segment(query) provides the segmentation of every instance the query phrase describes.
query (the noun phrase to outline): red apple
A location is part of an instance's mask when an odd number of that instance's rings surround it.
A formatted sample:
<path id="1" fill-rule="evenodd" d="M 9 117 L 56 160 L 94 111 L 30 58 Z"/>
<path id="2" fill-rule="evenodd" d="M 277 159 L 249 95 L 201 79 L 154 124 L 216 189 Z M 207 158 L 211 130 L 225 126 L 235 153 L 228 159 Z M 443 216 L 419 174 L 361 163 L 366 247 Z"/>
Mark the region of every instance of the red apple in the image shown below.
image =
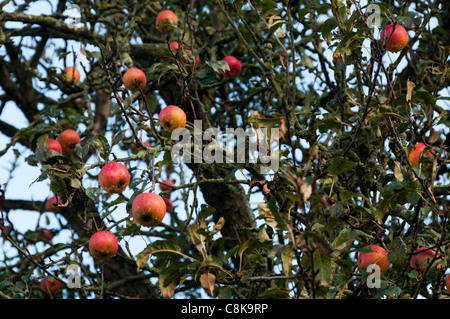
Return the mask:
<path id="1" fill-rule="evenodd" d="M 164 198 L 164 201 L 166 205 L 166 211 L 168 212 L 172 212 L 174 207 L 173 208 L 173 203 L 171 199 L 167 197 L 168 198 Z"/>
<path id="2" fill-rule="evenodd" d="M 450 274 L 448 274 L 446 278 L 446 287 L 449 292 L 450 290 Z"/>
<path id="3" fill-rule="evenodd" d="M 371 264 L 377 264 L 380 268 L 381 274 L 387 271 L 391 262 L 388 259 L 388 255 L 387 251 L 383 248 L 377 245 L 369 245 L 363 248 L 372 248 L 372 252 L 363 253 L 359 253 L 357 264 L 361 272 L 362 271 Z"/>
<path id="4" fill-rule="evenodd" d="M 167 32 L 171 31 L 172 28 L 168 25 L 166 24 L 167 20 L 171 20 L 176 26 L 178 23 L 178 18 L 176 14 L 173 11 L 169 10 L 163 10 L 157 15 L 156 20 L 156 26 L 157 30 L 163 33 L 167 33 Z"/>
<path id="5" fill-rule="evenodd" d="M 123 164 L 116 162 L 111 162 L 102 167 L 98 177 L 99 184 L 103 189 L 109 193 L 120 193 L 124 191 L 130 182 L 130 175 L 127 169 Z"/>
<path id="6" fill-rule="evenodd" d="M 89 241 L 89 250 L 92 256 L 97 259 L 103 260 L 107 260 L 115 256 L 117 252 L 118 248 L 118 241 L 115 235 L 108 231 L 98 231 L 92 235 Z"/>
<path id="7" fill-rule="evenodd" d="M 230 70 L 221 70 L 222 75 L 228 78 L 234 78 L 240 74 L 242 69 L 242 66 L 240 61 L 236 58 L 232 56 L 228 56 L 222 59 L 222 61 L 224 61 L 228 63 Z"/>
<path id="8" fill-rule="evenodd" d="M 184 111 L 180 107 L 173 105 L 169 105 L 163 108 L 159 114 L 159 120 L 161 125 L 166 131 L 171 132 L 177 128 L 181 128 L 185 127 L 186 123 L 186 115 Z"/>
<path id="9" fill-rule="evenodd" d="M 75 146 L 80 143 L 80 137 L 76 131 L 72 129 L 67 129 L 59 133 L 57 139 L 61 146 L 63 152 L 66 153 L 71 153 L 75 151 Z"/>
<path id="10" fill-rule="evenodd" d="M 434 257 L 436 253 L 434 250 L 426 248 L 427 247 L 421 247 L 415 251 L 411 258 L 410 263 L 411 268 L 418 270 L 421 272 L 424 272 L 428 266 L 428 262 Z"/>
<path id="11" fill-rule="evenodd" d="M 46 229 L 48 230 L 45 230 L 43 234 L 44 238 L 48 241 L 52 240 L 54 236 L 54 234 L 52 230 Z"/>
<path id="12" fill-rule="evenodd" d="M 56 140 L 52 138 L 47 138 L 46 137 L 45 142 L 47 145 L 47 147 L 45 151 L 43 152 L 47 153 L 49 150 L 53 150 L 62 155 L 62 148 L 60 143 Z"/>
<path id="13" fill-rule="evenodd" d="M 169 44 L 170 49 L 175 53 L 177 52 L 174 50 L 178 50 L 180 47 L 178 43 L 179 42 L 174 41 Z M 182 52 L 183 58 L 183 62 L 187 64 L 188 63 L 190 63 L 190 61 L 189 59 L 184 52 Z M 199 62 L 199 57 L 198 55 L 195 59 L 195 64 L 198 64 Z M 191 50 L 187 50 L 187 51 L 192 57 L 192 52 Z M 182 45 L 181 48 L 183 48 Z"/>
<path id="14" fill-rule="evenodd" d="M 174 185 L 173 181 L 169 179 L 164 180 L 162 183 L 159 183 L 159 187 L 161 191 L 166 191 L 171 190 L 173 185 Z M 165 183 L 167 185 L 164 185 Z M 164 184 L 162 184 L 163 182 Z"/>
<path id="15" fill-rule="evenodd" d="M 41 280 L 40 284 L 41 290 L 50 295 L 56 292 L 60 289 L 61 285 L 60 281 L 53 277 L 46 277 Z"/>
<path id="16" fill-rule="evenodd" d="M 386 27 L 387 28 L 380 33 L 380 38 L 383 44 L 390 38 L 390 40 L 386 45 L 386 50 L 390 52 L 398 52 L 404 49 L 408 42 L 408 36 L 407 32 L 404 27 L 398 24 L 394 26 L 391 24 Z M 392 32 L 392 36 L 390 37 L 391 34 Z"/>
<path id="17" fill-rule="evenodd" d="M 166 213 L 167 208 L 165 202 L 160 195 L 153 193 L 141 193 L 135 197 L 132 203 L 132 214 L 135 221 L 140 225 L 148 227 L 155 226 L 159 224 L 163 219 Z"/>
<path id="18" fill-rule="evenodd" d="M 66 81 L 72 82 L 72 81 L 76 82 L 80 80 L 80 73 L 78 69 L 74 67 L 66 67 L 64 70 L 63 76 Z"/>
<path id="19" fill-rule="evenodd" d="M 124 84 L 127 89 L 134 92 L 137 91 L 142 90 L 145 86 L 147 82 L 147 81 L 145 73 L 141 70 L 137 68 L 129 68 L 124 74 L 122 78 L 122 80 Z"/>
<path id="20" fill-rule="evenodd" d="M 45 210 L 48 211 L 55 213 L 59 213 L 61 208 L 59 206 L 58 208 L 58 203 L 62 203 L 62 201 L 59 197 L 55 196 L 51 196 L 53 197 L 48 198 L 45 203 Z"/>
<path id="21" fill-rule="evenodd" d="M 422 155 L 423 151 L 426 147 L 427 146 L 423 143 L 416 143 L 410 152 L 409 156 L 409 160 L 410 162 L 412 167 L 413 167 L 418 164 Z M 428 151 L 428 156 L 434 157 L 434 151 Z M 430 164 L 427 165 L 431 165 L 431 162 Z"/>

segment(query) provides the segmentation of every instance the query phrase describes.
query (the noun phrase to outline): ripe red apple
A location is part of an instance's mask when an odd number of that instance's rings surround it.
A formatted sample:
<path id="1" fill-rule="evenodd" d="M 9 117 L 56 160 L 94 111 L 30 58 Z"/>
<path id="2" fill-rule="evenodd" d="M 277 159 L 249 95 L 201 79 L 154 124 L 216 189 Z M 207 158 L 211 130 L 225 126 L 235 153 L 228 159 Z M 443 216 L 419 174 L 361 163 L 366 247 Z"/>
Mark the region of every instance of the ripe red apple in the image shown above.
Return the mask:
<path id="1" fill-rule="evenodd" d="M 62 203 L 62 201 L 59 197 L 55 196 L 51 196 L 53 197 L 48 198 L 45 203 L 45 210 L 48 211 L 55 213 L 59 213 L 61 208 L 58 205 L 58 203 Z"/>
<path id="2" fill-rule="evenodd" d="M 147 82 L 146 76 L 144 72 L 141 70 L 137 68 L 129 68 L 124 74 L 122 78 L 122 81 L 127 89 L 134 92 L 144 88 Z"/>
<path id="3" fill-rule="evenodd" d="M 54 236 L 54 234 L 52 230 L 48 229 L 46 229 L 43 234 L 44 238 L 48 241 L 52 240 Z"/>
<path id="4" fill-rule="evenodd" d="M 409 160 L 411 164 L 412 168 L 413 167 L 419 163 L 420 159 L 420 158 L 423 154 L 422 153 L 426 146 L 424 143 L 416 143 L 410 152 L 409 156 Z M 434 151 L 428 151 L 428 156 L 434 157 Z M 430 164 L 427 165 L 431 165 L 431 162 Z"/>
<path id="5" fill-rule="evenodd" d="M 66 67 L 64 70 L 63 76 L 66 81 L 72 82 L 72 81 L 76 82 L 80 80 L 80 73 L 78 69 L 74 67 Z"/>
<path id="6" fill-rule="evenodd" d="M 167 197 L 168 198 L 164 198 L 164 201 L 166 205 L 166 211 L 168 212 L 172 212 L 174 207 L 173 208 L 173 203 L 171 199 Z"/>
<path id="7" fill-rule="evenodd" d="M 175 53 L 176 53 L 176 49 L 177 51 L 180 47 L 178 42 L 174 41 L 169 44 L 170 49 Z M 182 52 L 183 60 L 184 63 L 190 63 L 190 61 L 189 59 L 184 52 Z M 199 62 L 199 57 L 198 55 L 195 59 L 195 64 L 198 64 Z M 187 51 L 192 57 L 192 52 L 191 50 L 187 50 Z M 181 48 L 183 48 L 182 45 Z"/>
<path id="8" fill-rule="evenodd" d="M 61 146 L 63 152 L 66 153 L 71 153 L 75 151 L 75 146 L 80 143 L 80 137 L 78 133 L 75 130 L 71 129 L 67 129 L 58 134 L 57 139 Z"/>
<path id="9" fill-rule="evenodd" d="M 118 241 L 116 236 L 112 233 L 108 231 L 98 231 L 92 235 L 89 241 L 89 251 L 93 257 L 102 260 L 107 260 L 115 256 L 117 252 L 118 248 Z"/>
<path id="10" fill-rule="evenodd" d="M 123 164 L 116 162 L 111 162 L 102 167 L 98 177 L 99 184 L 103 189 L 109 193 L 120 193 L 124 191 L 130 182 L 130 175 L 127 169 Z"/>
<path id="11" fill-rule="evenodd" d="M 46 137 L 45 142 L 47 145 L 47 147 L 45 151 L 43 152 L 47 153 L 49 150 L 53 150 L 62 155 L 62 148 L 60 143 L 56 140 L 52 138 L 47 138 Z"/>
<path id="12" fill-rule="evenodd" d="M 380 268 L 381 274 L 387 271 L 391 262 L 388 259 L 388 253 L 384 248 L 377 245 L 369 245 L 363 248 L 372 248 L 372 252 L 364 253 L 359 253 L 357 264 L 361 272 L 368 266 L 373 263 L 377 264 Z"/>
<path id="13" fill-rule="evenodd" d="M 446 287 L 449 292 L 450 290 L 450 274 L 448 274 L 446 278 Z"/>
<path id="14" fill-rule="evenodd" d="M 174 184 L 172 180 L 168 179 L 165 180 L 161 183 L 159 183 L 159 187 L 161 191 L 167 191 L 171 189 Z M 166 186 L 167 184 L 169 186 Z M 164 184 L 162 184 L 163 182 Z M 164 185 L 165 183 L 166 185 Z"/>
<path id="15" fill-rule="evenodd" d="M 222 59 L 222 61 L 224 61 L 228 63 L 230 70 L 221 70 L 222 75 L 228 78 L 234 78 L 240 74 L 242 69 L 242 65 L 240 61 L 236 58 L 232 56 L 228 56 Z"/>
<path id="16" fill-rule="evenodd" d="M 41 280 L 40 284 L 41 290 L 50 295 L 56 292 L 60 289 L 61 285 L 60 281 L 53 277 L 46 277 Z"/>
<path id="17" fill-rule="evenodd" d="M 386 50 L 390 52 L 398 52 L 404 49 L 408 42 L 408 36 L 407 32 L 404 27 L 398 24 L 394 26 L 391 24 L 386 27 L 386 29 L 381 32 L 380 37 L 383 44 L 384 44 L 392 33 L 389 41 L 386 45 Z"/>
<path id="18" fill-rule="evenodd" d="M 428 266 L 429 259 L 430 261 L 434 257 L 436 253 L 434 250 L 426 248 L 427 247 L 421 247 L 415 251 L 411 258 L 410 263 L 411 268 L 415 269 L 421 272 L 424 272 Z M 440 267 L 439 265 L 438 268 Z"/>
<path id="19" fill-rule="evenodd" d="M 169 105 L 163 108 L 159 114 L 159 120 L 161 125 L 166 131 L 171 132 L 177 128 L 181 128 L 185 127 L 186 123 L 186 115 L 184 111 L 180 107 L 173 105 Z"/>
<path id="20" fill-rule="evenodd" d="M 173 11 L 169 10 L 163 10 L 157 15 L 156 20 L 156 26 L 157 30 L 163 33 L 164 33 L 170 32 L 172 28 L 168 25 L 164 23 L 168 21 L 167 20 L 173 21 L 177 26 L 178 22 L 178 18 L 176 14 Z"/>
<path id="21" fill-rule="evenodd" d="M 155 226 L 159 224 L 163 219 L 166 213 L 167 208 L 165 202 L 160 195 L 153 193 L 141 193 L 135 197 L 132 203 L 132 214 L 135 221 L 140 225 L 148 227 Z"/>

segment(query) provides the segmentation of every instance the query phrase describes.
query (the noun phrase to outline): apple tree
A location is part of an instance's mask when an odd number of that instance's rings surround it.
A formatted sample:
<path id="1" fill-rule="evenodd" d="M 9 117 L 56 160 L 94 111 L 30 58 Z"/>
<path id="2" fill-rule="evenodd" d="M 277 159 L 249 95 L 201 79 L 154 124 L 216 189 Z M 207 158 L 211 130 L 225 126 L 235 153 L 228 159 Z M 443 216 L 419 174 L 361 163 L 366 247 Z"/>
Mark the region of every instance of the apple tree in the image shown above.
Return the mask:
<path id="1" fill-rule="evenodd" d="M 0 264 L 0 294 L 2 298 L 278 298 L 449 298 L 447 282 L 449 250 L 449 165 L 450 3 L 445 1 L 295 1 L 257 0 L 83 1 L 3 1 L 0 5 L 0 118 L 2 175 L 0 193 L 2 252 Z M 373 274 L 360 267 L 359 256 L 376 253 L 368 245 L 380 246 L 385 253 L 369 260 Z M 124 170 L 111 168 L 104 178 L 99 173 L 110 163 L 118 163 Z M 101 231 L 112 232 L 90 243 L 91 237 Z M 21 219 L 33 220 L 33 227 L 22 228 Z M 10 191 L 13 182 L 22 184 L 21 192 Z M 225 144 L 228 131 L 237 139 Z M 56 140 L 63 149 L 47 148 Z M 64 138 L 58 136 L 67 130 L 74 130 Z M 381 257 L 386 266 L 376 268 Z M 161 114 L 166 106 L 177 106 Z M 56 225 L 49 234 L 48 224 Z"/>

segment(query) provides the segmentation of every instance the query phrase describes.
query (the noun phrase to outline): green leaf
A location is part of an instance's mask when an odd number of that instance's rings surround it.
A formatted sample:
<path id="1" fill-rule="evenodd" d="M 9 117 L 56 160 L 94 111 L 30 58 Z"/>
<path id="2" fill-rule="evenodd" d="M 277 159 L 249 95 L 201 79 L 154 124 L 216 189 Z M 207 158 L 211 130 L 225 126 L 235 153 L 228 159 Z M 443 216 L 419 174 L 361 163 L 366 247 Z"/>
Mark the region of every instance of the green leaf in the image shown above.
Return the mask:
<path id="1" fill-rule="evenodd" d="M 314 270 L 316 274 L 316 278 L 319 280 L 320 284 L 325 285 L 329 284 L 331 280 L 331 260 L 330 258 L 324 251 L 320 250 L 316 250 L 313 255 L 314 266 Z"/>
<path id="2" fill-rule="evenodd" d="M 276 288 L 270 288 L 263 293 L 263 297 L 266 299 L 290 299 L 289 292 L 283 289 L 281 289 L 274 287 Z"/>
<path id="3" fill-rule="evenodd" d="M 206 64 L 212 68 L 215 72 L 220 73 L 220 71 L 226 71 L 230 70 L 229 64 L 225 61 L 220 60 L 218 61 L 206 61 Z"/>
<path id="4" fill-rule="evenodd" d="M 277 228 L 282 231 L 284 231 L 288 230 L 287 224 L 279 212 L 278 208 L 276 204 L 276 200 L 274 196 L 271 196 L 267 204 L 269 204 L 267 206 L 269 209 L 277 224 Z"/>
<path id="5" fill-rule="evenodd" d="M 338 25 L 335 18 L 329 18 L 321 25 L 320 30 L 322 34 L 323 39 L 327 41 L 327 40 L 331 40 L 331 31 L 337 27 Z"/>
<path id="6" fill-rule="evenodd" d="M 294 253 L 290 246 L 288 246 L 283 249 L 281 253 L 281 257 L 283 268 L 283 272 L 285 276 L 288 276 L 292 265 L 292 261 L 293 253 Z"/>
<path id="7" fill-rule="evenodd" d="M 63 195 L 67 197 L 68 194 L 67 187 L 63 179 L 59 176 L 54 176 L 51 178 L 50 185 L 50 190 L 54 193 L 61 196 Z"/>
<path id="8" fill-rule="evenodd" d="M 210 85 L 216 82 L 217 82 L 217 77 L 215 71 L 211 68 L 202 68 L 197 71 L 193 77 L 193 80 L 196 81 L 202 85 Z M 207 64 L 213 62 L 206 62 Z"/>
<path id="9" fill-rule="evenodd" d="M 181 252 L 178 244 L 172 241 L 166 240 L 159 240 L 149 245 L 141 252 L 137 256 L 136 263 L 139 271 L 142 265 L 146 264 L 150 256 L 156 254 L 173 254 L 181 256 L 189 259 L 193 261 L 197 261 L 195 259 Z"/>
<path id="10" fill-rule="evenodd" d="M 236 171 L 243 167 L 246 164 L 244 163 L 237 163 L 236 165 L 229 174 L 224 177 L 224 182 L 227 182 L 235 176 Z"/>
<path id="11" fill-rule="evenodd" d="M 100 155 L 103 159 L 107 161 L 109 157 L 110 151 L 110 147 L 109 143 L 105 137 L 106 136 L 100 135 L 96 135 L 90 142 L 89 144 L 93 146 L 95 149 L 99 151 Z"/>
<path id="12" fill-rule="evenodd" d="M 349 171 L 353 169 L 357 164 L 345 158 L 341 157 L 337 157 L 335 158 L 334 158 L 328 169 L 329 174 L 334 175 L 338 175 Z"/>
<path id="13" fill-rule="evenodd" d="M 407 260 L 406 251 L 406 246 L 403 240 L 399 237 L 395 237 L 393 241 L 392 242 L 391 249 L 389 250 L 388 257 L 389 261 L 392 263 L 393 267 L 394 268 L 398 270 L 402 270 L 405 265 Z"/>

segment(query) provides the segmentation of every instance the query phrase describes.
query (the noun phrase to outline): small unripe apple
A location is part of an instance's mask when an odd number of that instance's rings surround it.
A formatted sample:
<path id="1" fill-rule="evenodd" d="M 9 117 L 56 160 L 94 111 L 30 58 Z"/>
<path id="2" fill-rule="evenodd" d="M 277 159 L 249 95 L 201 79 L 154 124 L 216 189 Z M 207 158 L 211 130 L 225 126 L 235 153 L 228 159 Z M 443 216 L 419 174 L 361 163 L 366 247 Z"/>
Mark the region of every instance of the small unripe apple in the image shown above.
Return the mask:
<path id="1" fill-rule="evenodd" d="M 412 168 L 413 167 L 419 163 L 421 156 L 423 156 L 423 151 L 426 147 L 427 146 L 423 143 L 416 143 L 410 152 L 409 156 L 409 160 L 411 164 Z M 434 157 L 434 151 L 428 151 L 428 156 Z M 430 164 L 427 165 L 431 165 L 431 162 Z"/>
<path id="2" fill-rule="evenodd" d="M 71 153 L 75 151 L 76 144 L 80 144 L 80 137 L 78 133 L 75 130 L 71 129 L 67 129 L 58 134 L 57 139 L 61 146 L 63 152 L 66 153 Z"/>
<path id="3" fill-rule="evenodd" d="M 421 247 L 415 251 L 411 258 L 410 263 L 411 268 L 415 269 L 421 272 L 424 272 L 428 266 L 428 264 L 435 255 L 437 253 L 433 250 L 425 247 Z"/>
<path id="4" fill-rule="evenodd" d="M 52 240 L 54 236 L 54 234 L 52 230 L 48 229 L 46 229 L 43 234 L 43 237 L 48 241 Z"/>
<path id="5" fill-rule="evenodd" d="M 51 277 L 46 277 L 42 279 L 40 283 L 41 290 L 50 295 L 56 292 L 60 289 L 61 285 L 60 281 L 55 278 Z"/>
<path id="6" fill-rule="evenodd" d="M 390 264 L 387 251 L 382 247 L 377 245 L 369 245 L 363 248 L 371 248 L 372 252 L 363 253 L 359 253 L 357 262 L 359 267 L 360 271 L 362 271 L 367 268 L 371 264 L 375 264 L 379 266 L 381 273 L 385 273 L 388 269 Z"/>
<path id="7" fill-rule="evenodd" d="M 180 107 L 173 105 L 169 105 L 163 108 L 159 114 L 159 120 L 161 125 L 166 131 L 171 132 L 177 128 L 181 128 L 185 127 L 186 123 L 186 115 L 184 111 Z"/>
<path id="8" fill-rule="evenodd" d="M 72 81 L 76 82 L 80 80 L 80 73 L 78 69 L 74 67 L 65 67 L 63 75 L 65 80 L 69 82 L 73 82 Z"/>
<path id="9" fill-rule="evenodd" d="M 130 175 L 127 169 L 123 164 L 116 162 L 111 162 L 102 167 L 98 177 L 99 184 L 103 189 L 109 193 L 120 193 L 124 191 L 130 182 Z"/>
<path id="10" fill-rule="evenodd" d="M 386 27 L 386 29 L 381 32 L 380 37 L 383 44 L 390 38 L 389 42 L 386 45 L 386 50 L 393 53 L 398 52 L 404 49 L 408 42 L 408 36 L 407 32 L 404 27 L 398 24 L 394 26 L 391 24 Z M 390 36 L 392 32 L 392 36 Z"/>
<path id="11" fill-rule="evenodd" d="M 174 185 L 173 181 L 169 179 L 164 180 L 162 183 L 159 183 L 159 187 L 161 191 L 166 191 L 171 190 L 173 185 Z"/>
<path id="12" fill-rule="evenodd" d="M 222 75 L 228 78 L 234 78 L 240 74 L 242 69 L 242 65 L 240 61 L 236 58 L 233 56 L 228 56 L 222 59 L 222 61 L 224 61 L 228 63 L 230 70 L 225 70 L 221 69 L 221 71 Z"/>
<path id="13" fill-rule="evenodd" d="M 127 89 L 133 92 L 135 92 L 143 89 L 146 85 L 147 81 L 145 73 L 141 70 L 137 68 L 129 68 L 124 74 L 122 78 L 122 81 Z"/>
<path id="14" fill-rule="evenodd" d="M 48 211 L 55 213 L 59 213 L 61 208 L 58 205 L 58 203 L 62 203 L 62 201 L 59 197 L 55 196 L 51 196 L 53 197 L 48 198 L 45 203 L 45 210 Z"/>
<path id="15" fill-rule="evenodd" d="M 153 193 L 141 193 L 135 197 L 132 203 L 132 213 L 133 217 L 137 224 L 147 227 L 155 226 L 159 224 L 163 219 L 166 213 L 166 203 L 160 195 Z"/>
<path id="16" fill-rule="evenodd" d="M 176 14 L 173 11 L 169 10 L 163 10 L 157 15 L 156 20 L 156 26 L 157 30 L 163 33 L 167 33 L 167 32 L 171 31 L 172 28 L 168 25 L 166 24 L 167 20 L 171 20 L 176 26 L 178 23 L 178 18 Z"/>
<path id="17" fill-rule="evenodd" d="M 107 260 L 115 256 L 117 252 L 118 248 L 118 241 L 116 236 L 112 233 L 108 231 L 98 231 L 92 235 L 89 241 L 89 250 L 92 256 L 97 259 L 103 260 Z"/>
<path id="18" fill-rule="evenodd" d="M 173 208 L 173 203 L 171 199 L 167 197 L 168 198 L 164 198 L 164 201 L 166 205 L 166 211 L 168 212 L 172 212 L 174 207 Z"/>

